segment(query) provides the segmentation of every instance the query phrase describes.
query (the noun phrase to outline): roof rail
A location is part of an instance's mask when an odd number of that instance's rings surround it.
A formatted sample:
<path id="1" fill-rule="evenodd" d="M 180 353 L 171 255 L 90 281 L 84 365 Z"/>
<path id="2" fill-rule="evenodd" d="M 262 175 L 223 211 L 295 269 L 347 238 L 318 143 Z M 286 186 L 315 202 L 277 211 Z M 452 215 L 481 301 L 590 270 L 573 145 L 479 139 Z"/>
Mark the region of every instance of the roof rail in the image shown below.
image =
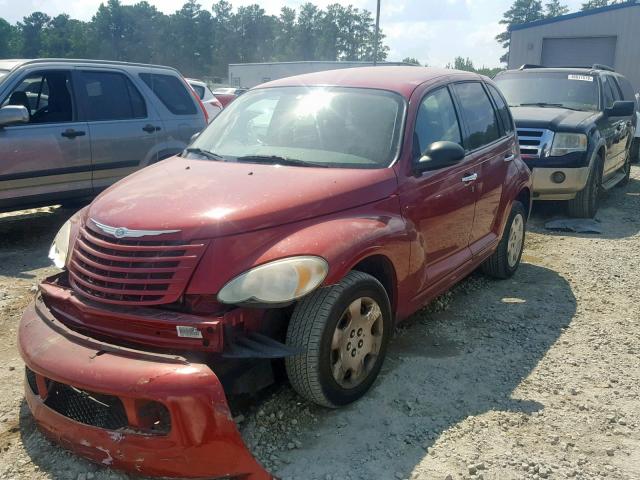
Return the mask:
<path id="1" fill-rule="evenodd" d="M 165 69 L 177 71 L 175 68 L 169 66 L 131 62 L 107 60 L 91 59 L 59 58 L 38 58 L 34 59 L 29 59 L 20 64 L 21 65 L 33 64 L 49 62 L 75 64 L 73 63 L 95 64 L 99 65 L 102 64 L 118 66 L 130 66 L 147 67 Z"/>
<path id="2" fill-rule="evenodd" d="M 521 70 L 536 68 L 545 68 L 545 67 L 541 65 L 531 64 L 524 64 L 518 69 Z"/>
<path id="3" fill-rule="evenodd" d="M 595 69 L 596 70 L 603 70 L 608 71 L 615 72 L 615 68 L 611 67 L 607 65 L 601 64 L 595 63 L 597 64 L 593 64 L 591 68 Z"/>

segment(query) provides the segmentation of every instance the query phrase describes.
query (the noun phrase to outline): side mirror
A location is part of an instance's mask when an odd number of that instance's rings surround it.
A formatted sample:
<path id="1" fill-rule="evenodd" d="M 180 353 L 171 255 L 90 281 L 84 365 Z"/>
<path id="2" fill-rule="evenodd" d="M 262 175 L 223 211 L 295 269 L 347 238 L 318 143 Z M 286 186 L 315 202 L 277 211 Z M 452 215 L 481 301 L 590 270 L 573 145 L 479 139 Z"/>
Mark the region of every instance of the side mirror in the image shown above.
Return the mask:
<path id="1" fill-rule="evenodd" d="M 200 136 L 201 132 L 197 132 L 191 136 L 190 139 L 189 144 L 191 144 Z"/>
<path id="2" fill-rule="evenodd" d="M 0 127 L 21 123 L 29 123 L 29 113 L 25 106 L 11 105 L 7 105 L 7 106 L 0 108 Z"/>
<path id="3" fill-rule="evenodd" d="M 465 155 L 465 151 L 462 146 L 456 143 L 448 141 L 439 141 L 433 143 L 427 147 L 418 162 L 417 167 L 418 171 L 434 170 L 453 165 L 464 159 Z"/>
<path id="4" fill-rule="evenodd" d="M 605 112 L 608 117 L 617 117 L 632 116 L 635 112 L 635 102 L 631 101 L 615 101 L 611 107 L 605 109 Z"/>

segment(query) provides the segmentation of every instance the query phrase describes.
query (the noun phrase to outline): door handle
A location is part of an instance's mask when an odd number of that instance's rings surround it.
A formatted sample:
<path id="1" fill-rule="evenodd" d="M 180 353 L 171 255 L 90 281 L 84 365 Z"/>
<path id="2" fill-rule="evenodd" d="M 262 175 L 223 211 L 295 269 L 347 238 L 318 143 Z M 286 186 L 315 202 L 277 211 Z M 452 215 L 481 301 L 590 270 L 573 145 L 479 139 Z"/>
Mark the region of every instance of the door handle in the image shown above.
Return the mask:
<path id="1" fill-rule="evenodd" d="M 73 129 L 69 128 L 61 133 L 61 136 L 71 139 L 75 138 L 76 137 L 83 136 L 87 135 L 85 131 L 77 131 Z"/>
<path id="2" fill-rule="evenodd" d="M 462 178 L 462 182 L 465 183 L 471 182 L 476 180 L 478 177 L 477 173 L 473 173 L 465 176 Z"/>
<path id="3" fill-rule="evenodd" d="M 141 129 L 144 131 L 148 133 L 153 133 L 153 132 L 161 130 L 161 127 L 152 125 L 153 124 L 147 124 Z"/>
<path id="4" fill-rule="evenodd" d="M 513 153 L 509 153 L 505 155 L 504 161 L 507 162 L 513 161 L 515 158 L 515 154 Z"/>

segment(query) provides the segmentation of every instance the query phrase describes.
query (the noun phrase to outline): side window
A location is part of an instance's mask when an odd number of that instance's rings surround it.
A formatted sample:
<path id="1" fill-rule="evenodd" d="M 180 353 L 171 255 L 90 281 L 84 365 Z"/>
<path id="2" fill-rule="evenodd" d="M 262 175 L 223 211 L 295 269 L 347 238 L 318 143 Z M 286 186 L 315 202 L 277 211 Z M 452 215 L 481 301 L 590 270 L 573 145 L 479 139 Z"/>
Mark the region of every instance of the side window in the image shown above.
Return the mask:
<path id="1" fill-rule="evenodd" d="M 508 107 L 502 96 L 494 86 L 488 84 L 487 86 L 490 93 L 497 107 L 498 114 L 502 122 L 502 124 L 506 134 L 509 135 L 513 133 L 515 129 L 513 121 Z"/>
<path id="2" fill-rule="evenodd" d="M 636 100 L 634 91 L 632 86 L 630 82 L 624 77 L 616 77 L 617 82 L 623 95 L 623 99 L 626 101 L 634 101 Z"/>
<path id="3" fill-rule="evenodd" d="M 147 117 L 146 106 L 144 100 L 139 92 L 132 83 L 125 75 L 115 72 L 93 71 L 82 71 L 81 76 L 81 82 L 80 91 L 86 100 L 87 116 L 87 121 L 121 120 L 143 118 Z"/>
<path id="4" fill-rule="evenodd" d="M 429 145 L 438 141 L 450 141 L 462 145 L 462 141 L 459 124 L 453 102 L 448 89 L 445 87 L 428 94 L 423 100 L 420 105 L 417 115 L 413 138 L 414 148 L 414 157 L 419 158 Z"/>
<path id="5" fill-rule="evenodd" d="M 29 111 L 29 124 L 73 122 L 74 114 L 70 75 L 68 71 L 46 71 L 31 74 L 24 78 L 20 83 L 2 102 L 0 106 L 13 105 L 22 105 Z"/>
<path id="6" fill-rule="evenodd" d="M 468 151 L 476 149 L 491 143 L 501 137 L 500 136 L 496 114 L 492 105 L 481 83 L 476 82 L 455 83 L 453 87 L 459 99 L 463 117 L 468 130 L 468 135 L 464 140 L 465 146 Z"/>
<path id="7" fill-rule="evenodd" d="M 198 113 L 193 97 L 182 83 L 177 77 L 170 75 L 160 74 L 140 73 L 139 76 L 144 82 L 154 93 L 171 113 L 178 115 L 193 115 Z"/>
<path id="8" fill-rule="evenodd" d="M 612 107 L 614 102 L 621 99 L 621 95 L 618 90 L 617 86 L 614 83 L 613 78 L 607 75 L 602 75 L 604 105 L 606 109 Z"/>

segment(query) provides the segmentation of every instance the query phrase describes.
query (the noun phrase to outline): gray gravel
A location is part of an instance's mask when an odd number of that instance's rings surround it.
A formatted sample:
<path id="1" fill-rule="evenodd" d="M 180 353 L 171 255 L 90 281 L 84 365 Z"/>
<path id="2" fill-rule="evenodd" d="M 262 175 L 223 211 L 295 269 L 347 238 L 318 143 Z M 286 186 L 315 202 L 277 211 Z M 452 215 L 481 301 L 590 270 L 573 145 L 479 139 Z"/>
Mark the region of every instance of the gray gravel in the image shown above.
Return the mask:
<path id="1" fill-rule="evenodd" d="M 236 418 L 248 445 L 259 459 L 282 479 L 326 480 L 351 479 L 554 479 L 558 478 L 640 480 L 640 224 L 640 168 L 633 167 L 631 184 L 608 194 L 597 217 L 604 234 L 582 234 L 545 231 L 544 222 L 563 212 L 556 203 L 538 207 L 529 227 L 523 266 L 512 280 L 494 281 L 475 274 L 398 329 L 379 381 L 363 400 L 336 412 L 305 403 L 285 384 L 245 410 Z M 22 366 L 15 348 L 15 325 L 38 279 L 49 271 L 43 258 L 50 239 L 70 212 L 41 209 L 17 220 L 0 214 L 0 309 L 0 380 L 4 387 L 0 395 L 0 479 L 123 479 L 128 476 L 86 463 L 48 443 L 35 429 L 22 400 Z"/>

